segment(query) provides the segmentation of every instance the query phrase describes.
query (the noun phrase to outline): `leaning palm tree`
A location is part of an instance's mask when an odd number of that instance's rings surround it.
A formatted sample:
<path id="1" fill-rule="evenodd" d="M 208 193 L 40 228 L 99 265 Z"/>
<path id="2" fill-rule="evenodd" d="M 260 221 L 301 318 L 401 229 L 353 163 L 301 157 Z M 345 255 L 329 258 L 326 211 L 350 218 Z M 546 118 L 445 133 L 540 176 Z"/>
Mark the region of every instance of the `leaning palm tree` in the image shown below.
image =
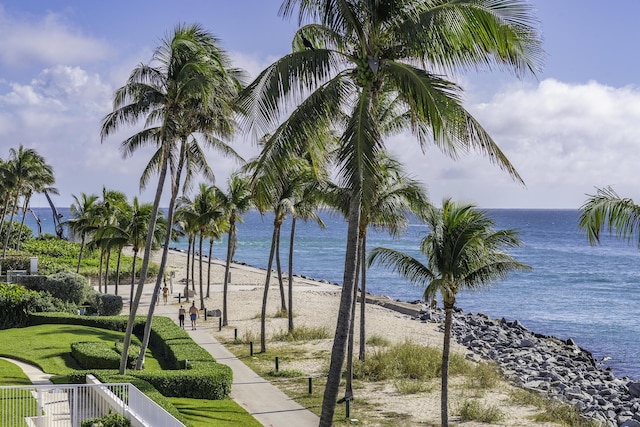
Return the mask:
<path id="1" fill-rule="evenodd" d="M 593 245 L 600 242 L 601 234 L 605 229 L 611 233 L 615 232 L 618 237 L 630 240 L 635 239 L 640 243 L 640 208 L 631 198 L 622 198 L 610 187 L 598 189 L 595 195 L 588 195 L 589 199 L 584 203 L 580 210 L 579 224 L 580 228 L 586 231 L 590 243 Z"/>
<path id="2" fill-rule="evenodd" d="M 440 209 L 427 207 L 425 221 L 430 230 L 427 236 L 421 241 L 420 250 L 426 257 L 426 264 L 399 251 L 387 248 L 374 248 L 369 259 L 369 264 L 378 263 L 384 267 L 393 269 L 413 284 L 425 286 L 424 299 L 429 301 L 438 293 L 442 295 L 445 312 L 444 339 L 442 360 L 441 407 L 441 423 L 443 427 L 448 426 L 448 373 L 452 315 L 458 291 L 465 289 L 472 289 L 488 285 L 497 279 L 504 278 L 510 271 L 530 269 L 530 267 L 517 261 L 503 250 L 521 245 L 516 231 L 511 229 L 494 231 L 494 222 L 483 212 L 476 209 L 473 205 L 453 202 L 446 198 Z"/>
<path id="3" fill-rule="evenodd" d="M 176 27 L 172 35 L 165 38 L 153 54 L 151 64 L 141 64 L 133 70 L 126 84 L 115 92 L 113 111 L 104 118 L 101 133 L 103 140 L 124 126 L 132 126 L 144 119 L 145 128 L 122 142 L 122 149 L 125 156 L 131 155 L 141 147 L 149 145 L 158 147 L 141 178 L 141 187 L 146 186 L 152 173 L 159 173 L 140 274 L 140 282 L 133 301 L 125 335 L 120 369 L 120 373 L 124 373 L 135 318 L 147 273 L 157 214 L 167 174 L 171 167 L 171 198 L 167 215 L 168 229 L 172 228 L 172 211 L 181 182 L 183 165 L 194 159 L 204 162 L 205 158 L 197 143 L 196 134 L 201 135 L 204 142 L 226 154 L 235 154 L 221 139 L 230 136 L 234 129 L 234 117 L 233 102 L 240 87 L 238 70 L 231 69 L 227 54 L 219 48 L 217 39 L 198 25 L 182 25 Z M 168 245 L 165 244 L 158 277 L 163 275 Z M 149 315 L 154 314 L 152 305 Z"/>
<path id="4" fill-rule="evenodd" d="M 520 176 L 489 135 L 463 106 L 461 87 L 445 77 L 448 73 L 496 67 L 522 75 L 536 70 L 542 56 L 541 44 L 530 7 L 524 0 L 284 0 L 280 10 L 285 19 L 297 15 L 301 27 L 293 38 L 294 51 L 267 67 L 245 91 L 241 104 L 247 115 L 246 125 L 258 135 L 272 134 L 265 145 L 272 153 L 271 157 L 285 159 L 294 146 L 307 142 L 319 127 L 330 123 L 340 136 L 338 173 L 342 185 L 351 190 L 343 286 L 327 384 L 324 394 L 320 426 L 329 426 L 332 422 L 345 354 L 357 268 L 358 234 L 361 201 L 369 197 L 371 183 L 376 181 L 375 157 L 384 147 L 383 130 L 378 126 L 377 105 L 386 94 L 395 94 L 409 119 L 403 128 L 411 131 L 423 147 L 433 143 L 454 158 L 462 151 L 474 149 L 481 152 L 520 182 Z"/>

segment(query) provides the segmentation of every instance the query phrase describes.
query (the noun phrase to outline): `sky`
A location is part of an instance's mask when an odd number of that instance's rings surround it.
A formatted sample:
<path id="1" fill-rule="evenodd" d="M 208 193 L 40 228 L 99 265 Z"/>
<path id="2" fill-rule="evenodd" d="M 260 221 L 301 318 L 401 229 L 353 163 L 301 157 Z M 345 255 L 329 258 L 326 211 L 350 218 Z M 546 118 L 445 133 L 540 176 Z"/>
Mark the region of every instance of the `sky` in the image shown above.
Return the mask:
<path id="1" fill-rule="evenodd" d="M 446 197 L 471 203 L 483 208 L 545 208 L 578 209 L 597 188 L 611 186 L 623 197 L 637 198 L 640 160 L 640 60 L 636 20 L 640 13 L 640 2 L 633 0 L 598 1 L 590 0 L 530 0 L 536 12 L 546 54 L 543 68 L 536 76 L 519 79 L 509 73 L 490 71 L 456 76 L 465 91 L 465 106 L 486 128 L 525 181 L 524 187 L 479 154 L 470 152 L 455 160 L 445 157 L 433 146 L 422 152 L 412 135 L 404 134 L 389 140 L 386 145 L 405 165 L 410 175 L 424 183 L 432 201 L 437 204 Z M 101 119 L 111 111 L 113 92 L 125 83 L 129 73 L 139 63 L 148 63 L 161 38 L 169 36 L 176 25 L 198 23 L 216 36 L 235 64 L 254 78 L 262 69 L 291 50 L 291 41 L 298 24 L 277 16 L 281 0 L 232 0 L 137 1 L 0 0 L 0 158 L 7 159 L 10 149 L 20 145 L 37 150 L 54 169 L 59 195 L 53 197 L 56 205 L 67 208 L 80 193 L 101 194 L 103 186 L 151 202 L 156 183 L 140 193 L 139 177 L 151 153 L 142 151 L 123 159 L 118 145 L 132 130 L 100 141 Z M 227 176 L 239 165 L 212 152 L 207 157 L 217 177 L 216 184 L 225 189 Z M 256 142 L 249 135 L 240 134 L 230 143 L 246 160 L 257 154 Z M 47 206 L 43 196 L 34 196 L 31 206 Z"/>

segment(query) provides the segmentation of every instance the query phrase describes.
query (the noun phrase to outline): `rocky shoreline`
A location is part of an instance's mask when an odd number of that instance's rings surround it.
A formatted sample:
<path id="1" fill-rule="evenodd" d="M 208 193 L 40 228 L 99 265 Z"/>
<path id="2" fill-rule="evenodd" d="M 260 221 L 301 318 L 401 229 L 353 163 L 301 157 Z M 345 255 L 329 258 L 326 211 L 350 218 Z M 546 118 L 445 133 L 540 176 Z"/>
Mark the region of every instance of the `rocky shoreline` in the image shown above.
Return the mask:
<path id="1" fill-rule="evenodd" d="M 492 319 L 483 314 L 464 313 L 458 309 L 453 314 L 452 337 L 473 352 L 472 358 L 480 358 L 493 361 L 498 365 L 507 378 L 523 388 L 567 402 L 578 409 L 587 417 L 613 427 L 640 427 L 640 382 L 635 382 L 627 378 L 618 378 L 612 374 L 609 368 L 602 368 L 589 352 L 576 345 L 571 339 L 563 340 L 550 336 L 546 336 L 529 331 L 517 321 L 507 321 L 503 319 Z M 424 321 L 436 322 L 444 325 L 444 309 L 423 309 L 415 318 Z"/>

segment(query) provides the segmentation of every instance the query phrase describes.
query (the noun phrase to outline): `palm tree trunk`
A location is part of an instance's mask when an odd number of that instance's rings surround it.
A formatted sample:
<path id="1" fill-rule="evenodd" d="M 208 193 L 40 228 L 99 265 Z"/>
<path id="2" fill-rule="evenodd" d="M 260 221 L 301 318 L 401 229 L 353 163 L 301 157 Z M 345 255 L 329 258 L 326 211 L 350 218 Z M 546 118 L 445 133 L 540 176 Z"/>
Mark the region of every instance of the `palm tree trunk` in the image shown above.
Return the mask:
<path id="1" fill-rule="evenodd" d="M 149 227 L 146 239 L 143 260 L 140 274 L 139 283 L 135 296 L 131 306 L 123 343 L 123 348 L 119 372 L 122 376 L 126 373 L 126 369 L 128 356 L 128 352 L 138 307 L 142 296 L 143 286 L 147 275 L 157 217 L 168 166 L 166 153 L 163 153 L 163 158 L 161 163 L 161 167 L 152 210 L 149 223 Z M 170 223 L 166 234 L 170 235 L 171 224 Z"/>
<path id="2" fill-rule="evenodd" d="M 281 261 L 280 256 L 280 245 L 281 225 L 278 225 L 278 231 L 276 247 L 276 265 L 278 277 L 280 294 L 281 301 L 281 305 L 280 312 L 287 312 L 287 308 L 284 287 L 282 273 Z"/>
<path id="3" fill-rule="evenodd" d="M 203 310 L 205 309 L 204 303 L 203 280 L 203 255 L 202 257 L 203 249 L 203 237 L 204 233 L 201 231 L 199 241 L 199 279 L 200 305 L 200 309 Z"/>
<path id="4" fill-rule="evenodd" d="M 109 272 L 111 249 L 109 246 L 107 249 L 107 252 L 105 266 L 105 272 L 104 293 L 108 293 L 108 289 L 109 275 L 108 277 Z"/>
<path id="5" fill-rule="evenodd" d="M 12 231 L 13 225 L 13 220 L 16 209 L 18 202 L 19 197 L 17 194 L 16 196 L 13 203 L 10 208 L 10 212 L 9 223 L 7 227 L 7 229 L 5 237 L 5 242 L 4 242 L 2 258 L 5 259 L 6 257 L 6 251 L 8 247 L 9 239 Z"/>
<path id="6" fill-rule="evenodd" d="M 191 270 L 191 287 L 194 292 L 195 290 L 195 271 L 196 243 L 196 239 L 195 233 L 193 238 L 192 245 L 192 249 Z"/>
<path id="7" fill-rule="evenodd" d="M 360 258 L 361 268 L 361 277 L 360 300 L 360 331 L 359 354 L 359 360 L 364 362 L 366 357 L 366 331 L 365 327 L 366 325 L 365 321 L 366 297 L 366 273 L 367 269 L 366 264 L 366 231 L 362 236 L 361 248 L 362 246 L 362 254 Z"/>
<path id="8" fill-rule="evenodd" d="M 25 219 L 29 203 L 29 196 L 25 196 L 25 197 L 22 209 L 22 216 L 21 220 L 20 227 L 16 244 L 16 250 L 20 249 L 21 238 L 22 236 Z"/>
<path id="9" fill-rule="evenodd" d="M 288 263 L 288 301 L 289 305 L 288 310 L 288 332 L 292 333 L 294 329 L 293 316 L 293 260 L 294 240 L 296 224 L 296 216 L 294 215 L 292 219 L 291 233 L 290 238 L 289 250 Z"/>
<path id="10" fill-rule="evenodd" d="M 138 250 L 134 248 L 133 253 L 133 258 L 131 274 L 131 280 L 130 299 L 130 303 L 129 310 L 131 313 L 131 309 L 134 296 L 135 279 L 136 275 L 135 273 L 136 271 L 136 265 Z"/>
<path id="11" fill-rule="evenodd" d="M 121 263 L 122 249 L 123 249 L 120 245 L 118 252 L 116 268 L 115 289 L 115 295 L 118 295 L 118 289 L 120 281 L 120 269 Z"/>
<path id="12" fill-rule="evenodd" d="M 448 379 L 449 359 L 450 349 L 451 329 L 453 304 L 445 302 L 445 314 L 444 337 L 441 373 L 442 373 L 441 386 L 441 427 L 448 427 Z"/>
<path id="13" fill-rule="evenodd" d="M 103 264 L 104 254 L 104 250 L 102 247 L 100 254 L 99 269 L 98 284 L 99 288 L 99 292 L 102 293 L 102 280 Z"/>
<path id="14" fill-rule="evenodd" d="M 206 298 L 210 298 L 210 292 L 211 274 L 212 252 L 214 241 L 213 237 L 210 237 L 209 244 L 208 258 L 207 273 L 207 287 Z"/>
<path id="15" fill-rule="evenodd" d="M 274 227 L 270 252 L 267 268 L 267 272 L 266 276 L 261 313 L 261 334 L 260 338 L 261 342 L 261 352 L 266 352 L 266 310 L 268 294 L 269 287 L 272 270 L 273 260 L 277 241 L 277 237 L 279 232 L 278 226 L 274 224 Z"/>
<path id="16" fill-rule="evenodd" d="M 77 266 L 76 273 L 79 273 L 83 252 L 85 245 L 85 239 L 86 233 L 83 232 L 82 235 L 81 240 L 81 244 L 79 253 Z"/>
<path id="17" fill-rule="evenodd" d="M 319 427 L 332 427 L 333 419 L 345 355 L 352 308 L 353 289 L 357 283 L 356 279 L 357 275 L 359 238 L 358 230 L 360 217 L 360 194 L 354 194 L 351 200 L 349 211 L 347 242 L 345 257 L 345 264 L 342 289 L 337 322 L 332 351 L 328 376 L 323 398 Z"/>
<path id="18" fill-rule="evenodd" d="M 162 251 L 161 261 L 147 317 L 145 324 L 143 338 L 138 359 L 136 365 L 136 370 L 141 370 L 144 365 L 144 358 L 149 341 L 153 317 L 159 292 L 161 288 L 162 282 L 167 261 L 168 252 L 171 240 L 171 232 L 175 207 L 180 181 L 184 158 L 184 153 L 186 144 L 183 140 L 181 147 L 180 159 L 176 171 L 175 181 L 172 178 L 172 191 L 167 216 L 167 231 Z"/>
<path id="19" fill-rule="evenodd" d="M 223 326 L 228 326 L 228 308 L 227 304 L 228 302 L 227 298 L 228 290 L 228 280 L 229 276 L 231 259 L 233 250 L 232 247 L 232 236 L 235 232 L 235 221 L 230 221 L 230 226 L 228 234 L 227 257 L 225 265 L 225 270 L 223 282 L 223 320 L 222 322 Z"/>
<path id="20" fill-rule="evenodd" d="M 190 259 L 192 244 L 191 246 L 192 240 L 192 238 L 190 233 L 188 233 L 188 247 L 187 251 L 186 268 L 186 280 L 185 295 L 185 299 L 188 303 L 189 299 L 189 294 L 190 272 Z"/>
<path id="21" fill-rule="evenodd" d="M 346 383 L 344 400 L 353 400 L 353 357 L 354 349 L 355 327 L 355 323 L 358 289 L 357 285 L 359 276 L 357 272 L 355 281 L 356 285 L 353 288 L 353 296 L 351 316 L 351 322 L 349 330 L 349 335 L 347 353 L 346 378 Z M 361 255 L 358 259 L 359 265 L 363 262 Z M 356 269 L 358 273 L 360 270 L 359 266 Z M 361 248 L 357 251 L 361 254 Z M 362 242 L 358 243 L 362 246 Z"/>

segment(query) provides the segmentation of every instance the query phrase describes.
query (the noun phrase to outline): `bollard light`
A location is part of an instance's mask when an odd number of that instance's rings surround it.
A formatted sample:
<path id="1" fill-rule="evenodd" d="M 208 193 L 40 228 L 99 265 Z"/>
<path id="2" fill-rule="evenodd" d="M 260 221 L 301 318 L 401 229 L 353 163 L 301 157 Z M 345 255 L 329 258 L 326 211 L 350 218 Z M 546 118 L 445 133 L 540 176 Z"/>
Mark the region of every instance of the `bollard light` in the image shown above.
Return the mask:
<path id="1" fill-rule="evenodd" d="M 312 384 L 312 377 L 309 377 L 308 380 L 308 393 L 311 394 L 312 394 L 313 387 Z"/>
<path id="2" fill-rule="evenodd" d="M 278 373 L 279 371 L 279 357 L 276 356 L 275 359 L 275 372 Z"/>
<path id="3" fill-rule="evenodd" d="M 253 357 L 253 352 L 254 354 L 253 347 L 253 341 L 250 341 L 250 356 Z"/>

